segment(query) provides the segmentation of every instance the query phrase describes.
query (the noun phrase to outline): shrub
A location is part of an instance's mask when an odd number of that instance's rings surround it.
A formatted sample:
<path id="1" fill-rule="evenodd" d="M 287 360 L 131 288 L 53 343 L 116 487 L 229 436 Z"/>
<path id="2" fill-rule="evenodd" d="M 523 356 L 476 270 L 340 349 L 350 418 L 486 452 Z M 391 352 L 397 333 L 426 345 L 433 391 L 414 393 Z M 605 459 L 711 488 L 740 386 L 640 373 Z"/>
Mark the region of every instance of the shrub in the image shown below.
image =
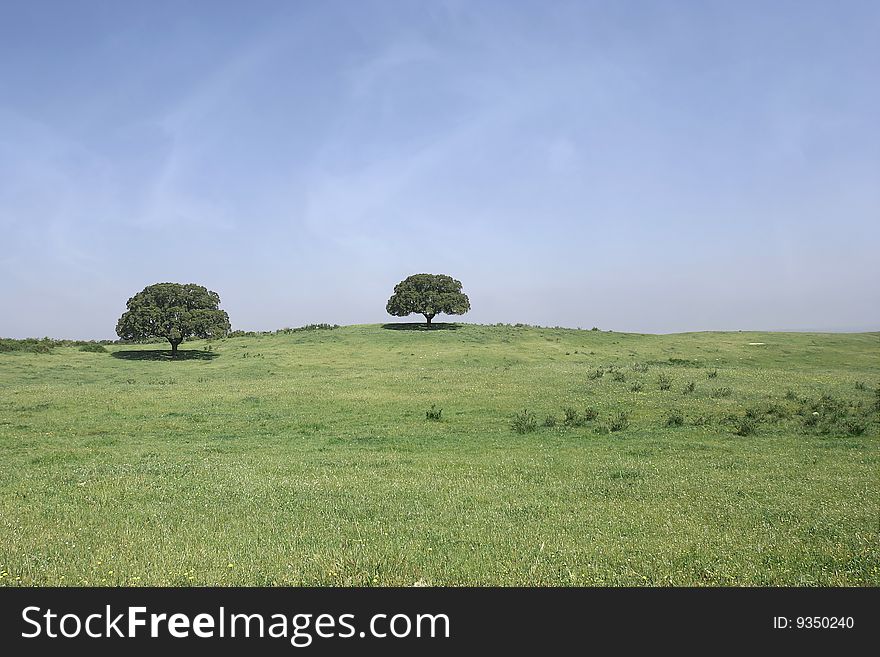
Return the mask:
<path id="1" fill-rule="evenodd" d="M 712 397 L 717 398 L 724 398 L 732 396 L 732 389 L 726 386 L 713 389 L 712 393 Z"/>
<path id="2" fill-rule="evenodd" d="M 536 431 L 537 427 L 537 421 L 534 414 L 526 409 L 524 409 L 514 416 L 511 423 L 512 429 L 519 434 L 524 434 Z"/>
<path id="3" fill-rule="evenodd" d="M 556 426 L 557 422 L 557 418 L 553 414 L 549 414 L 545 419 L 543 424 L 545 427 L 552 428 Z"/>
<path id="4" fill-rule="evenodd" d="M 339 328 L 339 325 L 323 323 L 311 324 L 293 328 L 287 327 L 273 331 L 254 331 L 234 330 L 229 332 L 226 336 L 231 338 L 246 337 L 255 337 L 277 335 L 285 335 L 307 331 L 330 330 Z"/>
<path id="5" fill-rule="evenodd" d="M 634 363 L 631 367 L 632 371 L 642 373 L 646 373 L 649 368 L 648 364 L 644 363 Z"/>
<path id="6" fill-rule="evenodd" d="M 763 413 L 759 408 L 755 407 L 751 407 L 745 410 L 745 416 L 753 420 L 759 420 L 763 414 Z"/>
<path id="7" fill-rule="evenodd" d="M 804 421 L 804 426 L 809 428 L 817 426 L 819 422 L 819 412 L 813 412 L 810 414 L 805 416 Z"/>
<path id="8" fill-rule="evenodd" d="M 275 331 L 276 334 L 287 334 L 306 331 L 331 330 L 338 329 L 340 325 L 324 323 L 319 323 L 315 324 L 310 324 L 294 328 L 285 328 Z"/>
<path id="9" fill-rule="evenodd" d="M 26 339 L 0 339 L 0 352 L 9 352 L 18 351 L 44 354 L 51 353 L 52 348 L 58 346 L 66 346 L 72 343 L 69 341 L 59 341 L 48 338 L 36 339 L 31 337 Z"/>
<path id="10" fill-rule="evenodd" d="M 47 338 L 42 340 L 29 338 L 27 339 L 0 339 L 0 352 L 8 352 L 19 351 L 35 353 L 48 353 L 52 346 L 54 346 L 54 341 L 51 341 Z"/>
<path id="11" fill-rule="evenodd" d="M 734 434 L 741 436 L 745 436 L 752 435 L 757 430 L 757 420 L 746 415 L 734 421 Z"/>
<path id="12" fill-rule="evenodd" d="M 700 426 L 700 427 L 709 425 L 711 421 L 709 418 L 703 415 L 695 416 L 691 422 L 693 426 Z"/>
<path id="13" fill-rule="evenodd" d="M 643 384 L 640 382 L 636 381 L 631 385 L 630 390 L 632 392 L 641 392 L 643 388 Z"/>
<path id="14" fill-rule="evenodd" d="M 814 414 L 818 413 L 821 420 L 827 422 L 835 422 L 847 416 L 848 412 L 847 406 L 845 402 L 826 393 L 821 396 L 817 401 L 812 402 L 805 400 L 804 405 L 805 409 Z"/>
<path id="15" fill-rule="evenodd" d="M 786 419 L 792 416 L 791 410 L 779 404 L 771 403 L 768 407 L 766 411 L 766 415 L 773 417 L 777 420 Z"/>
<path id="16" fill-rule="evenodd" d="M 100 353 L 107 353 L 107 349 L 103 345 L 96 343 L 89 343 L 91 344 L 86 344 L 79 347 L 79 351 L 83 352 Z"/>
<path id="17" fill-rule="evenodd" d="M 717 378 L 718 373 L 717 369 L 713 369 L 708 371 L 707 372 L 707 378 L 712 379 Z"/>
<path id="18" fill-rule="evenodd" d="M 588 378 L 592 380 L 596 380 L 602 378 L 605 373 L 604 369 L 598 368 L 588 374 Z"/>
<path id="19" fill-rule="evenodd" d="M 52 353 L 52 349 L 59 347 L 80 347 L 92 345 L 99 346 L 112 344 L 115 342 L 110 340 L 93 341 L 71 340 L 58 340 L 46 337 L 42 338 L 28 338 L 22 339 L 0 338 L 0 352 L 17 352 L 15 351 L 34 353 Z"/>
<path id="20" fill-rule="evenodd" d="M 616 382 L 625 382 L 626 378 L 625 374 L 622 371 L 616 370 L 612 372 L 612 379 Z"/>
<path id="21" fill-rule="evenodd" d="M 864 410 L 864 406 L 843 400 L 826 393 L 817 400 L 803 399 L 798 413 L 803 416 L 803 426 L 807 429 L 813 429 L 824 435 L 860 435 L 868 429 L 868 419 Z"/>
<path id="22" fill-rule="evenodd" d="M 854 436 L 863 434 L 867 428 L 867 424 L 863 419 L 851 417 L 843 421 L 842 428 L 847 434 Z"/>
<path id="23" fill-rule="evenodd" d="M 667 375 L 661 374 L 658 378 L 658 383 L 659 389 L 663 391 L 670 390 L 672 384 L 671 380 Z"/>
<path id="24" fill-rule="evenodd" d="M 577 410 L 573 408 L 569 407 L 564 410 L 564 424 L 569 427 L 574 427 L 581 426 L 582 422 L 581 418 Z"/>
<path id="25" fill-rule="evenodd" d="M 682 413 L 678 409 L 674 409 L 670 411 L 670 412 L 665 421 L 665 426 L 670 427 L 681 427 L 684 423 L 684 417 Z"/>
<path id="26" fill-rule="evenodd" d="M 684 394 L 691 394 L 695 392 L 696 386 L 695 382 L 694 381 L 690 381 L 685 385 L 684 390 Z"/>
<path id="27" fill-rule="evenodd" d="M 624 430 L 628 428 L 630 423 L 629 420 L 629 414 L 623 411 L 619 411 L 613 416 L 609 424 L 609 430 L 612 432 L 616 432 Z"/>
<path id="28" fill-rule="evenodd" d="M 599 413 L 595 408 L 591 407 L 587 407 L 583 414 L 583 419 L 586 421 L 592 421 L 598 418 Z"/>
<path id="29" fill-rule="evenodd" d="M 863 434 L 868 428 L 868 418 L 857 405 L 846 406 L 843 402 L 823 394 L 823 398 L 816 402 L 807 402 L 807 411 L 801 410 L 804 428 L 816 430 L 822 435 L 849 435 L 854 436 Z"/>
<path id="30" fill-rule="evenodd" d="M 442 409 L 437 409 L 436 405 L 432 404 L 431 408 L 426 411 L 426 420 L 439 421 L 441 420 Z"/>

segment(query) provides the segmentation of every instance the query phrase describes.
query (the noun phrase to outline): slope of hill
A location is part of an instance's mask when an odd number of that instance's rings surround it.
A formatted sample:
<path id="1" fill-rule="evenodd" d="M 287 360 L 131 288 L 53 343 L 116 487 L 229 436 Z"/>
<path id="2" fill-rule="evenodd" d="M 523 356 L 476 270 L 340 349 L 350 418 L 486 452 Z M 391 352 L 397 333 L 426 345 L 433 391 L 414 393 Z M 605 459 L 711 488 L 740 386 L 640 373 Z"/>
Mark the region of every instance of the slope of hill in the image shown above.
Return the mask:
<path id="1" fill-rule="evenodd" d="M 880 506 L 880 439 L 878 433 L 880 334 L 697 333 L 659 336 L 561 329 L 457 324 L 424 331 L 413 325 L 359 326 L 183 344 L 181 360 L 171 362 L 163 345 L 107 345 L 108 353 L 55 346 L 50 353 L 0 352 L 0 583 L 16 585 L 245 584 L 312 585 L 880 585 L 877 519 Z"/>

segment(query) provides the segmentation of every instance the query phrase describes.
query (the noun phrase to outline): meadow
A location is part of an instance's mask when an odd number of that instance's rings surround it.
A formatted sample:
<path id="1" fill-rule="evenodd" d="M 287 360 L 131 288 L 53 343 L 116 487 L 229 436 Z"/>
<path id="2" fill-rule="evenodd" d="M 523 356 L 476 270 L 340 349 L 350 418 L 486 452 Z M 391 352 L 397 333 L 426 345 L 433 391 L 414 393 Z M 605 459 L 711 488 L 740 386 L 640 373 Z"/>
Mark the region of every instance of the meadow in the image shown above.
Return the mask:
<path id="1" fill-rule="evenodd" d="M 183 343 L 180 360 L 170 362 L 166 344 L 75 346 L 0 352 L 0 585 L 33 585 L 689 585 L 880 586 L 880 396 L 880 334 L 708 333 L 653 335 L 501 325 L 444 324 L 427 331 L 400 324 L 351 326 Z"/>

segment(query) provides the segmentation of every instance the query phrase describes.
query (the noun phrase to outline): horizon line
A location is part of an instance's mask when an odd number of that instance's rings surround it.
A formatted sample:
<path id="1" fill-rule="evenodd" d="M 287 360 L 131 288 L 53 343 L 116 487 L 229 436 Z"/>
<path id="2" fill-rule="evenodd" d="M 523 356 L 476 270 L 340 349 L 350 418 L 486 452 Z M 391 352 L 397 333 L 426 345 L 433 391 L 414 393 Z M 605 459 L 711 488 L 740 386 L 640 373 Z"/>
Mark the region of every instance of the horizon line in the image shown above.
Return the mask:
<path id="1" fill-rule="evenodd" d="M 747 328 L 727 329 L 696 329 L 662 332 L 648 332 L 628 330 L 574 327 L 558 325 L 553 326 L 523 323 L 482 323 L 458 321 L 438 322 L 434 325 L 453 324 L 461 324 L 470 326 L 493 327 L 530 328 L 536 329 L 612 333 L 631 335 L 659 336 L 682 335 L 698 333 L 746 333 L 813 334 L 880 334 L 880 327 L 868 329 L 860 328 L 786 328 L 764 329 Z M 84 342 L 105 342 L 118 343 L 121 338 L 87 338 L 36 336 L 15 337 L 7 336 L 0 336 L 0 340 L 42 340 Z M 231 329 L 229 333 L 240 331 L 247 333 L 270 335 L 282 333 L 287 330 L 296 329 L 317 324 L 318 323 L 295 326 L 290 326 L 277 329 Z M 425 322 L 415 321 L 411 322 L 389 322 L 361 323 L 338 325 L 333 324 L 333 328 L 346 328 L 380 326 L 387 324 L 402 324 L 425 325 Z M 184 342 L 199 340 L 204 338 L 192 338 Z M 135 341 L 126 344 L 140 344 Z"/>

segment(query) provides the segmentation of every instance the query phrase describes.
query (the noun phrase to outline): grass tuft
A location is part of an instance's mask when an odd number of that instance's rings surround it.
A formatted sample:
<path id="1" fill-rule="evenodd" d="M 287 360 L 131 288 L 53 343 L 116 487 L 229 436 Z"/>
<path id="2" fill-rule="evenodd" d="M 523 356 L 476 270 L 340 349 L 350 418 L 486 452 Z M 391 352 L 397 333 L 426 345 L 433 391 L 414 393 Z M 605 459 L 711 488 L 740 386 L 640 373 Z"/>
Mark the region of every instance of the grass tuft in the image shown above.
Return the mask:
<path id="1" fill-rule="evenodd" d="M 534 414 L 526 409 L 524 409 L 515 415 L 511 422 L 511 427 L 516 433 L 521 434 L 531 433 L 537 430 L 537 420 Z"/>
<path id="2" fill-rule="evenodd" d="M 614 414 L 614 415 L 609 423 L 609 430 L 612 432 L 619 432 L 627 429 L 630 425 L 629 413 L 625 411 L 620 411 Z"/>
<path id="3" fill-rule="evenodd" d="M 680 410 L 674 409 L 669 412 L 665 421 L 664 426 L 669 427 L 680 427 L 684 425 L 684 415 Z"/>

